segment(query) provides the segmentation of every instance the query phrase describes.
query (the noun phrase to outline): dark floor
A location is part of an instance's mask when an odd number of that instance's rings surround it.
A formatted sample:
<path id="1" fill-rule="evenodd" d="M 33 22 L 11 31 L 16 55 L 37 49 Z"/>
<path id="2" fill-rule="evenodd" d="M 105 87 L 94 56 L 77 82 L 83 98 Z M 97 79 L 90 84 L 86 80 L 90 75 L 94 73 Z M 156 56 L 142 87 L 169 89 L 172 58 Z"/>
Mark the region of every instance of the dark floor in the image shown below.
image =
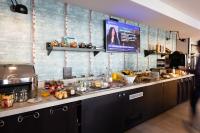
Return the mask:
<path id="1" fill-rule="evenodd" d="M 198 107 L 199 113 L 199 115 L 197 120 L 199 124 L 194 128 L 187 123 L 190 119 L 190 107 L 188 102 L 184 103 L 156 117 L 137 126 L 133 128 L 126 132 L 127 133 L 200 133 L 200 132 L 200 103 Z M 198 128 L 199 126 L 199 129 L 196 128 Z"/>

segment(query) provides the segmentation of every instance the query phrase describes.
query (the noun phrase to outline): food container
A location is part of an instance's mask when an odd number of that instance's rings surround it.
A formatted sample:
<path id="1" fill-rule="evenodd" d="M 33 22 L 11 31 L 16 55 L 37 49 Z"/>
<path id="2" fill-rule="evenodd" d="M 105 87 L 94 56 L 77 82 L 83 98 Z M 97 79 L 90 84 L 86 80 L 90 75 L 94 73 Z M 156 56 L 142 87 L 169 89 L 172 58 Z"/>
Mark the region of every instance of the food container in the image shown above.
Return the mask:
<path id="1" fill-rule="evenodd" d="M 13 106 L 14 100 L 14 94 L 5 94 L 1 96 L 1 107 L 4 108 L 8 108 Z"/>
<path id="2" fill-rule="evenodd" d="M 55 97 L 60 100 L 63 99 L 65 99 L 69 97 L 69 95 L 67 91 L 62 90 L 60 91 L 56 91 L 55 93 Z"/>
<path id="3" fill-rule="evenodd" d="M 63 81 L 59 81 L 58 79 L 58 81 L 52 80 L 50 81 L 45 81 L 45 89 L 47 89 L 48 90 L 50 94 L 54 94 L 55 92 L 56 91 L 60 89 L 63 89 L 64 87 L 64 82 Z"/>
<path id="4" fill-rule="evenodd" d="M 75 90 L 74 89 L 70 89 L 70 95 L 75 95 Z"/>
<path id="5" fill-rule="evenodd" d="M 42 98 L 43 97 L 47 97 L 51 95 L 50 94 L 48 90 L 42 90 L 41 93 Z"/>
<path id="6" fill-rule="evenodd" d="M 67 91 L 68 90 L 69 90 L 69 94 L 72 96 L 76 94 L 75 87 L 74 86 L 68 87 Z"/>
<path id="7" fill-rule="evenodd" d="M 109 87 L 109 83 L 107 82 L 103 82 L 102 87 L 103 88 L 108 88 Z"/>
<path id="8" fill-rule="evenodd" d="M 170 79 L 171 77 L 167 74 L 163 75 L 162 74 L 162 78 L 166 79 Z"/>
<path id="9" fill-rule="evenodd" d="M 28 100 L 28 95 L 27 90 L 23 89 L 21 91 L 17 92 L 15 92 L 15 99 L 14 97 L 15 102 L 24 102 Z"/>
<path id="10" fill-rule="evenodd" d="M 92 81 L 91 87 L 94 88 L 102 88 L 103 84 L 103 81 L 99 80 L 94 80 L 96 81 Z"/>
<path id="11" fill-rule="evenodd" d="M 159 72 L 151 72 L 151 77 L 154 79 L 159 80 L 160 76 Z"/>
<path id="12" fill-rule="evenodd" d="M 77 81 L 79 82 L 75 82 L 75 87 L 74 88 L 76 91 L 83 92 L 87 91 L 88 85 L 86 81 Z"/>

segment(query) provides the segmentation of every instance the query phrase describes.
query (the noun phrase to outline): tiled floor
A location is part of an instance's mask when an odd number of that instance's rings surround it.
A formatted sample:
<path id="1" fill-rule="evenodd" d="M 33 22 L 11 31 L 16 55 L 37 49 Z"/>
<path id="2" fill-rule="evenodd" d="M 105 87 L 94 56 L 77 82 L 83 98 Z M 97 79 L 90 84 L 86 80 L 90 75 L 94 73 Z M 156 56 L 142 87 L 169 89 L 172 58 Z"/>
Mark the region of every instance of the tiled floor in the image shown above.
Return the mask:
<path id="1" fill-rule="evenodd" d="M 184 103 L 156 117 L 137 126 L 133 128 L 126 132 L 127 133 L 200 133 L 200 130 L 198 130 L 197 129 L 190 126 L 186 123 L 184 122 L 188 122 L 190 119 L 190 107 L 188 102 Z M 199 129 L 200 129 L 200 118 L 198 115 L 199 125 Z M 198 110 L 200 111 L 200 107 L 197 108 L 199 108 Z M 200 116 L 200 112 L 199 113 Z"/>

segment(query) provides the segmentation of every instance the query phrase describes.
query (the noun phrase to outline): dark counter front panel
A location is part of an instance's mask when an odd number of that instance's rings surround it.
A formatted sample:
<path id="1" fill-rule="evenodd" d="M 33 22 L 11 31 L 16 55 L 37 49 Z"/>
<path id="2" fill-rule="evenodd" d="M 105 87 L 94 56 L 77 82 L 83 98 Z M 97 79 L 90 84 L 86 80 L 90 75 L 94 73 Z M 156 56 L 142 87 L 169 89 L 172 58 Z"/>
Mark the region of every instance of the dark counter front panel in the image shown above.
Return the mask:
<path id="1" fill-rule="evenodd" d="M 0 118 L 0 133 L 58 133 L 79 133 L 78 130 L 79 123 L 78 122 L 78 118 L 77 111 L 79 107 L 79 102 L 75 102 L 75 103 L 66 104 L 39 110 L 34 111 L 16 115 L 11 116 L 2 118 Z"/>
<path id="2" fill-rule="evenodd" d="M 127 102 L 126 101 L 126 93 L 122 92 L 120 93 L 116 93 L 108 95 L 98 97 L 89 99 L 83 100 L 81 104 L 81 130 L 82 132 L 80 133 L 123 133 L 124 131 L 124 117 L 126 109 Z"/>

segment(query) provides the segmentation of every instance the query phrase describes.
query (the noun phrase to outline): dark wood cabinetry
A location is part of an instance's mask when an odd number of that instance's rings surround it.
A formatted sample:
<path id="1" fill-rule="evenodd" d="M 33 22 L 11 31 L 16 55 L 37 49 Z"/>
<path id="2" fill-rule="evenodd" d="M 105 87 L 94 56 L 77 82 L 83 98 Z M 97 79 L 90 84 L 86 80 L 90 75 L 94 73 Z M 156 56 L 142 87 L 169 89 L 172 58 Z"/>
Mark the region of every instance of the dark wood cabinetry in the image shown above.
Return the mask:
<path id="1" fill-rule="evenodd" d="M 161 82 L 160 84 L 150 85 L 152 86 L 145 87 L 144 96 L 145 94 L 145 119 L 148 119 L 153 117 L 157 115 L 163 111 L 163 85 Z"/>
<path id="2" fill-rule="evenodd" d="M 123 133 L 124 125 L 124 117 L 127 104 L 126 99 L 126 93 L 123 92 L 119 93 L 118 93 L 102 96 L 89 99 L 83 100 L 81 105 L 81 125 L 82 133 Z"/>
<path id="3" fill-rule="evenodd" d="M 42 133 L 43 127 L 43 118 L 42 120 L 43 112 L 45 110 L 39 110 L 31 112 L 30 112 L 17 115 L 7 117 L 3 118 L 0 118 L 0 121 L 5 124 L 0 127 L 0 132 L 3 133 L 13 133 L 17 132 L 24 133 L 30 132 L 31 133 L 40 132 Z"/>
<path id="4" fill-rule="evenodd" d="M 82 101 L 81 117 L 82 121 L 81 124 L 82 133 L 123 133 L 125 130 L 130 128 L 144 121 L 145 106 L 144 99 L 144 88 L 138 88 L 136 89 L 124 92 L 103 96 L 85 100 Z"/>
<path id="5" fill-rule="evenodd" d="M 187 92 L 189 92 L 188 96 L 189 94 L 189 99 L 190 99 L 195 88 L 194 84 L 195 86 L 195 82 L 194 77 L 189 77 L 188 80 L 188 85 L 189 91 Z"/>
<path id="6" fill-rule="evenodd" d="M 144 98 L 146 95 L 144 91 L 144 88 L 136 88 L 138 89 L 131 90 L 126 92 L 127 96 L 126 99 L 127 105 L 128 105 L 126 109 L 127 109 L 126 114 L 125 121 L 126 129 L 128 129 L 144 121 L 145 111 L 144 112 L 145 108 L 145 98 Z"/>
<path id="7" fill-rule="evenodd" d="M 0 133 L 28 133 L 57 133 L 55 132 L 64 133 L 78 133 L 77 112 L 78 104 L 76 103 L 69 103 L 71 104 L 62 105 L 50 108 L 43 109 L 39 110 L 11 116 L 3 118 L 0 118 Z"/>
<path id="8" fill-rule="evenodd" d="M 44 132 L 45 133 L 78 133 L 78 127 L 79 125 L 78 120 L 79 122 L 78 115 L 78 108 L 76 108 L 80 105 L 77 103 L 72 103 L 70 104 L 62 105 L 49 108 L 45 110 L 45 115 L 44 119 L 46 123 L 43 124 Z"/>
<path id="9" fill-rule="evenodd" d="M 175 81 L 171 81 L 163 83 L 163 109 L 164 111 L 169 109 L 177 105 L 177 80 L 173 80 Z"/>
<path id="10" fill-rule="evenodd" d="M 192 92 L 194 89 L 194 81 L 193 77 L 188 77 L 190 78 L 186 78 L 178 80 L 178 92 L 177 96 L 178 94 L 178 99 L 177 99 L 179 104 L 190 99 Z"/>

